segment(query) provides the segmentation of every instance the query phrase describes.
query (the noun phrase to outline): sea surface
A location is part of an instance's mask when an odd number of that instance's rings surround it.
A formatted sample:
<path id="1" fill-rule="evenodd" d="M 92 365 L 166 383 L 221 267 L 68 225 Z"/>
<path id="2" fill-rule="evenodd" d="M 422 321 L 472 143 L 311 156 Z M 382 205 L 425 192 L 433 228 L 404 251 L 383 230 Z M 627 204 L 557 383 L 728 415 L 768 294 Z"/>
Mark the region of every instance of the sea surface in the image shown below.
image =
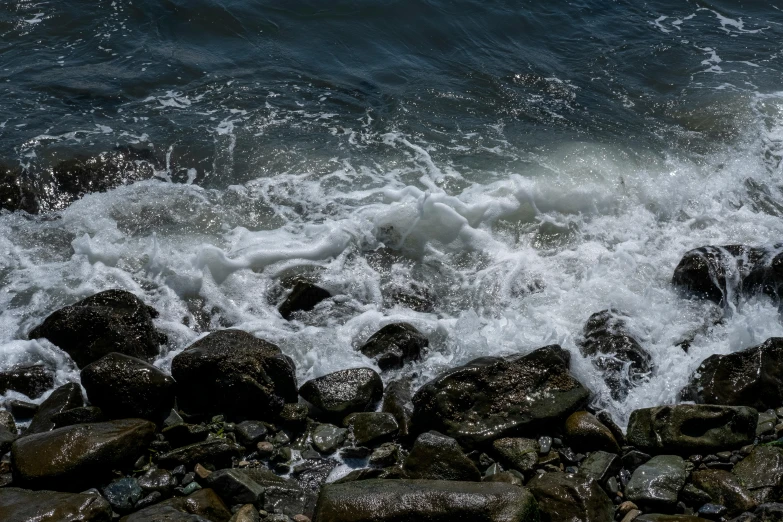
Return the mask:
<path id="1" fill-rule="evenodd" d="M 156 364 L 167 369 L 173 356 L 212 328 L 239 328 L 276 343 L 296 361 L 299 382 L 337 370 L 373 364 L 356 350 L 380 325 L 407 320 L 428 335 L 432 344 L 424 359 L 384 378 L 412 375 L 417 384 L 478 356 L 523 353 L 556 342 L 572 352 L 572 372 L 595 392 L 594 406 L 609 409 L 623 424 L 633 409 L 675 401 L 687 378 L 709 354 L 737 351 L 783 333 L 777 304 L 764 297 L 740 301 L 714 326 L 715 305 L 683 298 L 669 285 L 675 265 L 688 249 L 709 244 L 769 245 L 783 241 L 783 2 L 779 0 L 580 0 L 576 1 L 432 0 L 6 0 L 0 3 L 0 160 L 44 179 L 59 160 L 132 148 L 148 153 L 156 175 L 38 214 L 0 213 L 0 369 L 39 361 L 57 370 L 57 383 L 78 380 L 78 371 L 64 353 L 46 341 L 25 341 L 27 332 L 54 310 L 103 289 L 124 287 L 162 312 L 156 324 L 171 339 Z M 579 353 L 579 339 L 588 316 L 611 306 L 625 314 L 629 330 L 651 354 L 657 370 L 623 401 L 613 401 L 598 371 Z M 280 318 L 281 280 L 299 273 L 316 277 L 335 297 L 292 323 Z M 388 298 L 401 289 L 431 296 L 435 307 L 418 313 Z M 688 353 L 674 345 L 697 330 Z"/>

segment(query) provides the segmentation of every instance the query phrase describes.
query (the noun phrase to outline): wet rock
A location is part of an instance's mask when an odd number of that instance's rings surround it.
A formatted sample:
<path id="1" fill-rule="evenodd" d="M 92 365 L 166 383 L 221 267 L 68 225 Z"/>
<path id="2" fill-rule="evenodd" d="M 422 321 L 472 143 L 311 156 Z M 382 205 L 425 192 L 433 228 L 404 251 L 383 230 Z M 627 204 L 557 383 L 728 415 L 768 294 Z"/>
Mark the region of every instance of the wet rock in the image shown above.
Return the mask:
<path id="1" fill-rule="evenodd" d="M 37 412 L 39 408 L 39 405 L 25 401 L 17 400 L 11 400 L 6 402 L 6 406 L 11 412 L 16 419 L 24 420 L 31 419 Z"/>
<path id="2" fill-rule="evenodd" d="M 689 515 L 678 515 L 656 514 L 645 514 L 633 519 L 634 522 L 708 522 L 708 520 L 697 516 Z"/>
<path id="3" fill-rule="evenodd" d="M 135 505 L 143 496 L 143 491 L 139 485 L 137 479 L 130 477 L 125 477 L 112 482 L 102 490 L 102 494 L 111 505 L 113 510 L 120 514 L 126 514 L 130 512 L 134 509 Z"/>
<path id="4" fill-rule="evenodd" d="M 703 454 L 738 448 L 754 442 L 758 413 L 753 408 L 709 405 L 696 405 L 682 404 L 674 406 L 664 406 L 635 410 L 630 417 L 627 435 L 628 443 L 646 452 L 654 453 Z"/>
<path id="5" fill-rule="evenodd" d="M 236 511 L 232 517 L 229 522 L 260 522 L 261 519 L 258 510 L 254 506 L 250 504 L 246 504 Z"/>
<path id="6" fill-rule="evenodd" d="M 162 434 L 165 438 L 175 448 L 205 441 L 210 433 L 209 427 L 203 424 L 188 424 L 183 422 L 172 426 L 166 427 L 162 430 Z"/>
<path id="7" fill-rule="evenodd" d="M 300 279 L 295 282 L 293 289 L 279 308 L 279 312 L 284 319 L 289 320 L 295 312 L 302 311 L 310 311 L 318 304 L 324 300 L 330 298 L 331 294 L 326 290 L 309 281 Z"/>
<path id="8" fill-rule="evenodd" d="M 679 492 L 685 484 L 687 477 L 685 461 L 680 456 L 663 455 L 654 457 L 634 471 L 626 487 L 626 497 L 638 505 L 642 509 L 649 511 L 671 512 L 677 504 Z"/>
<path id="9" fill-rule="evenodd" d="M 0 512 L 3 522 L 53 522 L 57 521 L 80 522 L 110 522 L 112 518 L 112 510 L 110 504 L 99 495 L 87 494 L 76 494 L 47 491 L 32 491 L 16 488 L 6 487 L 0 489 Z"/>
<path id="10" fill-rule="evenodd" d="M 580 465 L 578 474 L 584 476 L 591 478 L 598 482 L 602 487 L 606 486 L 608 480 L 619 472 L 622 465 L 620 458 L 615 454 L 602 451 L 596 451 L 589 454 L 585 460 Z"/>
<path id="11" fill-rule="evenodd" d="M 493 441 L 493 448 L 500 460 L 504 465 L 524 473 L 531 471 L 537 464 L 540 447 L 537 441 L 531 439 L 519 438 L 504 438 Z"/>
<path id="12" fill-rule="evenodd" d="M 739 481 L 732 473 L 722 470 L 697 470 L 692 473 L 691 478 L 692 484 L 708 494 L 712 502 L 726 507 L 730 516 L 735 516 L 747 511 L 752 511 L 756 506 L 756 502 L 748 491 L 741 485 Z"/>
<path id="13" fill-rule="evenodd" d="M 36 199 L 35 194 L 20 169 L 0 164 L 0 210 L 5 210 L 12 211 L 22 210 L 32 214 L 38 213 L 39 209 L 39 205 Z"/>
<path id="14" fill-rule="evenodd" d="M 230 467 L 232 458 L 240 458 L 244 451 L 243 447 L 226 438 L 215 438 L 206 441 L 193 444 L 172 450 L 158 456 L 158 462 L 161 467 L 171 469 L 179 465 L 184 465 L 188 469 L 198 463 L 208 463 L 220 468 Z"/>
<path id="15" fill-rule="evenodd" d="M 159 502 L 163 499 L 163 494 L 158 491 L 153 491 L 139 500 L 134 507 L 135 510 L 140 510 L 155 504 Z"/>
<path id="16" fill-rule="evenodd" d="M 174 403 L 174 380 L 159 369 L 140 359 L 117 353 L 111 353 L 81 369 L 81 381 L 90 402 L 112 418 L 143 418 L 160 422 L 170 411 Z"/>
<path id="17" fill-rule="evenodd" d="M 50 389 L 54 386 L 54 379 L 53 375 L 47 368 L 42 365 L 31 365 L 27 366 L 21 366 L 0 372 L 0 395 L 4 394 L 11 390 L 21 393 L 32 399 L 38 398 L 46 391 Z"/>
<path id="18" fill-rule="evenodd" d="M 734 466 L 732 472 L 740 481 L 743 486 L 748 489 L 756 502 L 763 503 L 778 500 L 783 493 L 783 449 L 766 445 L 760 445 L 753 448 L 750 454 Z"/>
<path id="19" fill-rule="evenodd" d="M 450 370 L 423 386 L 414 396 L 414 424 L 418 430 L 435 430 L 457 439 L 462 445 L 468 447 L 498 438 L 512 436 L 551 426 L 582 407 L 589 397 L 589 391 L 568 372 L 570 353 L 555 344 L 522 356 L 503 358 L 488 357 L 477 359 L 464 366 Z"/>
<path id="20" fill-rule="evenodd" d="M 105 416 L 100 408 L 92 406 L 84 406 L 63 411 L 52 416 L 52 421 L 55 428 L 59 428 L 76 424 L 80 424 L 102 422 L 108 420 Z"/>
<path id="21" fill-rule="evenodd" d="M 383 401 L 381 411 L 387 413 L 391 413 L 397 421 L 399 428 L 399 433 L 401 437 L 406 437 L 410 434 L 413 411 L 411 387 L 411 382 L 407 379 L 400 379 L 391 382 L 387 385 L 384 391 Z"/>
<path id="22" fill-rule="evenodd" d="M 733 406 L 747 406 L 762 411 L 779 407 L 783 402 L 783 338 L 771 338 L 760 345 L 726 355 L 713 355 L 704 360 L 691 378 L 689 384 L 681 391 L 681 399 L 706 404 L 715 404 Z"/>
<path id="23" fill-rule="evenodd" d="M 457 441 L 452 438 L 443 435 L 437 432 L 432 431 L 420 435 L 416 440 L 409 454 L 405 460 L 403 466 L 409 477 L 415 479 L 476 481 L 481 480 L 481 473 L 473 462 L 463 452 Z"/>
<path id="24" fill-rule="evenodd" d="M 186 497 L 177 497 L 164 501 L 121 518 L 119 522 L 228 522 L 231 517 L 231 513 L 217 494 L 212 489 L 204 488 L 196 491 Z"/>
<path id="25" fill-rule="evenodd" d="M 352 434 L 355 444 L 362 446 L 384 442 L 398 434 L 398 426 L 393 416 L 387 413 L 368 412 L 352 413 L 344 419 L 344 426 L 348 428 Z"/>
<path id="26" fill-rule="evenodd" d="M 146 360 L 152 360 L 159 352 L 159 345 L 165 341 L 165 337 L 156 330 L 152 321 L 159 313 L 153 308 L 146 305 L 134 295 L 122 290 L 108 290 L 94 295 L 56 311 L 46 318 L 42 324 L 32 330 L 29 335 L 30 339 L 45 338 L 69 354 L 77 365 L 81 368 L 111 353 L 116 352 Z"/>
<path id="27" fill-rule="evenodd" d="M 783 504 L 776 502 L 772 503 L 761 504 L 755 511 L 756 518 L 752 519 L 757 522 L 779 522 L 783 521 Z"/>
<path id="28" fill-rule="evenodd" d="M 13 445 L 11 454 L 14 476 L 22 483 L 35 488 L 49 487 L 63 491 L 72 491 L 81 489 L 117 469 L 132 465 L 145 450 L 154 437 L 155 427 L 153 423 L 139 419 L 125 419 L 102 423 L 74 425 L 20 438 Z"/>
<path id="29" fill-rule="evenodd" d="M 611 431 L 617 443 L 621 446 L 625 445 L 625 437 L 623 432 L 613 419 L 609 412 L 603 410 L 596 413 L 596 418 Z"/>
<path id="30" fill-rule="evenodd" d="M 611 431 L 593 415 L 585 411 L 580 411 L 572 414 L 566 419 L 565 426 L 565 434 L 568 442 L 571 447 L 578 451 L 587 451 L 600 450 L 620 454 L 620 448 Z"/>
<path id="31" fill-rule="evenodd" d="M 10 450 L 13 443 L 18 437 L 16 433 L 9 430 L 4 426 L 0 426 L 0 456 L 4 455 Z"/>
<path id="32" fill-rule="evenodd" d="M 393 443 L 385 443 L 375 449 L 368 459 L 368 463 L 372 466 L 381 467 L 385 467 L 396 466 L 402 459 L 402 450 L 400 445 Z"/>
<path id="33" fill-rule="evenodd" d="M 17 434 L 18 432 L 14 419 L 13 415 L 8 411 L 0 410 L 0 429 L 4 429 L 13 434 Z"/>
<path id="34" fill-rule="evenodd" d="M 320 424 L 314 428 L 312 435 L 312 442 L 316 449 L 322 453 L 329 454 L 335 452 L 340 445 L 344 442 L 348 432 L 347 429 L 338 427 L 330 424 Z"/>
<path id="35" fill-rule="evenodd" d="M 80 386 L 74 383 L 68 383 L 56 389 L 47 399 L 42 402 L 25 433 L 26 435 L 46 432 L 54 429 L 55 425 L 53 419 L 56 414 L 75 408 L 82 407 L 84 403 Z"/>
<path id="36" fill-rule="evenodd" d="M 483 483 L 421 480 L 394 480 L 372 479 L 324 486 L 319 497 L 314 520 L 321 522 L 387 522 L 407 520 L 426 520 L 430 522 L 450 522 L 456 520 L 470 520 L 474 522 L 532 522 L 538 520 L 538 512 L 534 498 L 527 490 L 505 483 Z"/>
<path id="37" fill-rule="evenodd" d="M 435 296 L 430 289 L 423 285 L 415 282 L 410 282 L 409 284 L 403 285 L 396 283 L 390 283 L 384 286 L 382 290 L 384 298 L 384 306 L 388 307 L 401 306 L 422 313 L 432 313 L 435 308 Z"/>
<path id="38" fill-rule="evenodd" d="M 306 400 L 316 407 L 319 413 L 328 418 L 335 419 L 341 419 L 352 413 L 370 410 L 381 400 L 383 393 L 383 384 L 379 375 L 373 370 L 369 368 L 355 368 L 335 372 L 306 382 L 299 390 L 299 394 Z"/>
<path id="39" fill-rule="evenodd" d="M 554 522 L 576 520 L 588 522 L 611 521 L 613 517 L 613 507 L 612 502 L 597 482 L 587 477 L 572 474 L 560 473 L 545 473 L 532 479 L 527 486 L 537 501 L 541 515 L 541 522 Z"/>
<path id="40" fill-rule="evenodd" d="M 386 370 L 402 368 L 405 363 L 420 359 L 422 351 L 428 346 L 429 342 L 427 338 L 411 325 L 406 322 L 386 325 L 373 335 L 369 339 L 359 350 L 364 355 L 375 360 L 379 368 L 384 371 Z"/>
<path id="41" fill-rule="evenodd" d="M 223 414 L 252 419 L 262 419 L 279 413 L 286 402 L 296 402 L 297 396 L 294 361 L 282 354 L 277 346 L 239 330 L 223 330 L 214 332 L 195 342 L 175 357 L 172 362 L 172 375 L 177 383 L 177 397 L 180 408 L 191 414 L 215 415 Z"/>
<path id="42" fill-rule="evenodd" d="M 623 400 L 627 395 L 630 389 L 647 379 L 654 368 L 650 354 L 628 333 L 624 318 L 615 310 L 605 310 L 591 315 L 584 328 L 584 338 L 581 344 L 580 350 L 583 355 L 592 359 L 593 365 L 603 373 L 604 380 L 610 388 L 612 397 L 616 400 Z"/>
<path id="43" fill-rule="evenodd" d="M 297 514 L 312 514 L 315 504 L 316 497 L 313 493 L 306 491 L 295 481 L 278 476 L 270 471 L 262 468 L 249 468 L 242 471 L 248 475 L 251 479 L 265 488 L 263 509 L 270 513 L 279 512 L 287 516 L 291 517 Z"/>
<path id="44" fill-rule="evenodd" d="M 266 427 L 262 422 L 256 421 L 244 421 L 236 425 L 235 432 L 239 442 L 247 447 L 255 446 L 257 443 L 264 439 L 268 431 Z"/>
<path id="45" fill-rule="evenodd" d="M 332 470 L 339 465 L 337 461 L 332 459 L 319 457 L 305 460 L 295 466 L 294 467 L 291 474 L 303 489 L 310 492 L 317 493 L 319 489 L 325 482 Z"/>
<path id="46" fill-rule="evenodd" d="M 204 480 L 204 484 L 208 487 L 213 489 L 228 505 L 243 504 L 259 504 L 263 501 L 264 488 L 259 484 L 252 480 L 248 475 L 237 469 L 222 469 L 208 475 Z"/>
<path id="47" fill-rule="evenodd" d="M 154 492 L 159 492 L 167 495 L 171 493 L 178 483 L 175 478 L 169 470 L 161 469 L 150 469 L 138 478 L 138 483 L 145 493 Z"/>

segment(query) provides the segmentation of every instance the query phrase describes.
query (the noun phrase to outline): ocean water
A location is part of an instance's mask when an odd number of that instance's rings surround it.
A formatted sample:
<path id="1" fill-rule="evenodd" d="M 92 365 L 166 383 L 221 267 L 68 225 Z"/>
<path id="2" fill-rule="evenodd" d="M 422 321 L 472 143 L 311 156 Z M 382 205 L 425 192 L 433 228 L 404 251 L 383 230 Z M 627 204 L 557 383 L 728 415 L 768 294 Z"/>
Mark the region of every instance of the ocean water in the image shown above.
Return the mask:
<path id="1" fill-rule="evenodd" d="M 610 410 L 622 424 L 635 408 L 676 402 L 678 392 L 701 361 L 712 353 L 729 353 L 783 334 L 778 305 L 763 297 L 740 301 L 714 326 L 715 305 L 681 298 L 669 284 L 675 266 L 686 250 L 708 244 L 770 245 L 783 239 L 783 4 L 778 0 L 526 1 L 425 0 L 247 1 L 232 0 L 10 0 L 0 3 L 0 159 L 44 181 L 56 161 L 128 147 L 148 151 L 156 168 L 154 178 L 89 195 L 64 208 L 38 214 L 0 212 L 0 368 L 41 361 L 57 371 L 57 383 L 78 380 L 78 372 L 64 353 L 46 341 L 26 341 L 26 333 L 54 310 L 101 290 L 120 287 L 134 292 L 161 312 L 156 324 L 171 339 L 156 364 L 167 369 L 173 356 L 212 328 L 241 328 L 277 344 L 296 361 L 299 382 L 347 367 L 372 366 L 356 349 L 382 325 L 404 319 L 427 334 L 432 344 L 424 359 L 384 378 L 412 375 L 417 384 L 478 356 L 522 353 L 557 342 L 572 352 L 572 372 L 594 391 L 594 406 Z M 577 349 L 582 329 L 590 314 L 611 307 L 625 313 L 629 330 L 651 354 L 657 370 L 622 402 L 613 400 L 599 374 Z M 275 310 L 284 292 L 279 281 L 295 274 L 314 274 L 335 297 L 295 322 L 284 321 Z M 389 288 L 427 288 L 436 303 L 431 312 L 416 312 L 388 301 Z M 674 345 L 697 330 L 688 353 Z"/>

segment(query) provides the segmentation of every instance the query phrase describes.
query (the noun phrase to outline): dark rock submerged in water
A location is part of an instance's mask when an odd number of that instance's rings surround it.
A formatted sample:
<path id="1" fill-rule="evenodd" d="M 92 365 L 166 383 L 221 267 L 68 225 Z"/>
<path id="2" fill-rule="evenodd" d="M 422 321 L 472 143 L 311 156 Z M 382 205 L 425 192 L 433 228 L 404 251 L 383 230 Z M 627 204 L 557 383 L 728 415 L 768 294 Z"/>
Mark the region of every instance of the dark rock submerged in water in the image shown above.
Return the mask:
<path id="1" fill-rule="evenodd" d="M 177 383 L 177 396 L 179 407 L 188 413 L 209 415 L 228 414 L 254 419 L 278 415 L 286 402 L 297 402 L 297 393 L 294 362 L 282 353 L 277 346 L 240 330 L 223 330 L 214 332 L 195 342 L 175 357 L 172 362 L 172 375 Z"/>
<path id="2" fill-rule="evenodd" d="M 783 338 L 771 338 L 760 345 L 726 355 L 713 355 L 704 360 L 692 376 L 689 383 L 681 392 L 681 399 L 699 403 L 738 406 L 748 406 L 762 411 L 783 406 Z"/>
<path id="3" fill-rule="evenodd" d="M 4 522 L 58 521 L 101 522 L 110 522 L 112 518 L 112 510 L 110 504 L 98 494 L 76 494 L 47 491 L 32 491 L 9 487 L 0 489 L 0 519 Z"/>
<path id="4" fill-rule="evenodd" d="M 422 352 L 429 344 L 428 339 L 410 324 L 404 323 L 388 324 L 371 336 L 365 344 L 359 348 L 360 352 L 366 356 L 375 360 L 380 370 L 386 370 L 402 368 L 405 363 L 420 359 Z"/>
<path id="5" fill-rule="evenodd" d="M 30 365 L 26 366 L 20 366 L 6 371 L 0 372 L 0 395 L 6 393 L 11 390 L 21 393 L 32 399 L 38 398 L 46 391 L 52 388 L 54 384 L 54 377 L 51 371 L 42 365 Z"/>
<path id="6" fill-rule="evenodd" d="M 39 206 L 35 194 L 28 185 L 21 169 L 11 167 L 7 165 L 0 164 L 0 210 L 16 211 L 22 210 L 35 215 L 39 210 Z"/>
<path id="7" fill-rule="evenodd" d="M 278 309 L 282 317 L 287 320 L 291 318 L 295 312 L 312 310 L 318 304 L 322 301 L 331 297 L 331 294 L 326 290 L 316 285 L 312 282 L 308 280 L 298 279 L 294 284 L 292 290 Z"/>
<path id="8" fill-rule="evenodd" d="M 132 293 L 121 290 L 108 290 L 94 295 L 54 312 L 28 334 L 31 339 L 45 338 L 69 354 L 80 368 L 85 366 L 112 352 L 116 352 L 149 361 L 158 355 L 160 344 L 166 341 L 165 336 L 156 330 L 152 321 L 159 313 L 153 308 L 146 305 Z"/>
<path id="9" fill-rule="evenodd" d="M 373 408 L 381 399 L 383 395 L 383 383 L 380 376 L 370 368 L 355 368 L 335 372 L 306 382 L 299 390 L 299 394 L 306 400 L 316 407 L 319 413 L 328 418 L 339 420 L 352 413 L 366 411 Z"/>
<path id="10" fill-rule="evenodd" d="M 461 444 L 470 446 L 506 436 L 523 435 L 551 425 L 584 406 L 589 397 L 589 391 L 569 373 L 570 353 L 558 346 L 553 344 L 526 355 L 504 358 L 488 357 L 477 359 L 463 366 L 448 371 L 422 387 L 413 397 L 415 427 L 420 431 L 435 430 L 457 439 Z"/>
<path id="11" fill-rule="evenodd" d="M 644 381 L 653 370 L 652 358 L 628 332 L 625 321 L 616 310 L 605 310 L 591 315 L 584 328 L 584 337 L 580 349 L 583 355 L 592 358 L 593 365 L 604 374 L 604 380 L 610 388 L 612 397 L 616 400 L 621 400 L 626 397 L 631 388 Z"/>

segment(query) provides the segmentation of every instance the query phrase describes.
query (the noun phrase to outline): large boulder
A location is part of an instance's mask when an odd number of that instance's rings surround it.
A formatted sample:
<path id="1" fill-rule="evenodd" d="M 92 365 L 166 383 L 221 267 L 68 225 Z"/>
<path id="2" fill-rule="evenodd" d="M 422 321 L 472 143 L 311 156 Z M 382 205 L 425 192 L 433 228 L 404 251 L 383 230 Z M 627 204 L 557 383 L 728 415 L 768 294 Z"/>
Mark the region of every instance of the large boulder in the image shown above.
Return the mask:
<path id="1" fill-rule="evenodd" d="M 552 345 L 523 356 L 514 356 L 506 358 L 488 357 L 477 359 L 463 366 L 448 371 L 422 387 L 413 397 L 415 426 L 419 431 L 434 430 L 449 435 L 468 447 L 499 438 L 527 434 L 563 421 L 568 415 L 584 406 L 589 397 L 589 391 L 569 373 L 570 353 L 558 346 Z"/>
<path id="2" fill-rule="evenodd" d="M 755 439 L 758 414 L 756 410 L 746 407 L 731 407 L 727 406 L 682 404 L 674 406 L 663 406 L 636 410 L 631 414 L 626 437 L 628 443 L 648 453 L 674 453 L 686 455 L 697 454 L 706 454 L 738 448 L 752 443 Z"/>
<path id="3" fill-rule="evenodd" d="M 456 440 L 436 432 L 427 432 L 418 437 L 404 463 L 404 468 L 410 478 L 421 479 L 479 481 L 481 477 L 481 473 L 474 463 L 465 455 Z"/>
<path id="4" fill-rule="evenodd" d="M 157 421 L 162 420 L 170 411 L 174 403 L 174 380 L 159 369 L 142 360 L 118 353 L 111 353 L 83 368 L 81 372 L 81 381 L 90 402 L 101 409 L 104 414 L 114 418 L 138 417 Z"/>
<path id="5" fill-rule="evenodd" d="M 299 389 L 299 394 L 316 408 L 321 415 L 334 420 L 342 419 L 351 413 L 362 412 L 372 409 L 381 399 L 383 395 L 383 384 L 380 376 L 370 368 L 353 368 L 339 371 L 308 381 Z"/>
<path id="6" fill-rule="evenodd" d="M 278 347 L 243 331 L 235 330 L 222 330 L 210 334 L 192 344 L 172 360 L 172 375 L 177 382 L 177 395 L 179 407 L 188 413 L 209 415 L 226 414 L 244 418 L 264 420 L 281 412 L 285 403 L 297 401 L 295 369 L 293 361 L 282 353 Z"/>
<path id="7" fill-rule="evenodd" d="M 152 360 L 159 352 L 159 345 L 167 340 L 165 336 L 156 330 L 152 321 L 159 313 L 153 308 L 146 305 L 132 293 L 121 290 L 108 290 L 94 295 L 56 311 L 46 318 L 43 323 L 32 330 L 29 335 L 30 339 L 45 338 L 69 354 L 80 368 L 85 366 L 112 352 L 117 352 L 146 360 Z"/>
<path id="8" fill-rule="evenodd" d="M 80 385 L 73 383 L 68 383 L 54 390 L 41 404 L 34 416 L 25 434 L 43 433 L 54 429 L 56 425 L 55 420 L 58 414 L 83 406 L 84 402 Z"/>
<path id="9" fill-rule="evenodd" d="M 686 469 L 685 461 L 680 456 L 666 455 L 660 455 L 653 458 L 638 467 L 633 473 L 625 491 L 626 497 L 646 511 L 672 512 L 678 501 L 678 496 L 686 481 L 688 475 Z"/>
<path id="10" fill-rule="evenodd" d="M 767 445 L 759 445 L 754 448 L 749 455 L 735 465 L 732 472 L 739 480 L 742 485 L 750 492 L 756 502 L 761 503 L 777 501 L 783 494 L 783 449 Z"/>
<path id="11" fill-rule="evenodd" d="M 734 474 L 724 470 L 712 469 L 694 471 L 691 476 L 691 481 L 694 486 L 705 492 L 710 496 L 713 503 L 726 506 L 731 517 L 747 511 L 751 511 L 756 507 L 756 503 L 752 496 L 741 484 Z"/>
<path id="12" fill-rule="evenodd" d="M 21 393 L 33 399 L 40 397 L 46 391 L 52 388 L 54 384 L 54 376 L 44 365 L 29 365 L 27 366 L 21 366 L 0 372 L 0 395 L 7 393 L 10 390 Z"/>
<path id="13" fill-rule="evenodd" d="M 631 388 L 646 380 L 652 372 L 654 368 L 651 357 L 647 351 L 643 349 L 636 339 L 629 334 L 625 321 L 616 310 L 604 310 L 590 316 L 584 328 L 584 337 L 581 343 L 580 351 L 585 357 L 590 357 L 594 366 L 602 372 L 604 380 L 609 387 L 612 397 L 616 400 L 624 400 Z"/>
<path id="14" fill-rule="evenodd" d="M 620 447 L 611 430 L 597 419 L 594 415 L 586 411 L 579 411 L 570 415 L 565 422 L 565 434 L 570 446 L 578 451 L 582 451 L 587 452 L 597 450 L 602 450 L 618 454 L 620 453 Z"/>
<path id="15" fill-rule="evenodd" d="M 77 494 L 48 491 L 32 491 L 16 488 L 0 488 L 0 519 L 5 522 L 110 522 L 112 518 L 112 510 L 110 504 L 98 494 Z"/>
<path id="16" fill-rule="evenodd" d="M 771 338 L 760 345 L 726 355 L 712 355 L 704 360 L 692 376 L 689 383 L 681 392 L 681 399 L 704 404 L 714 404 L 734 406 L 747 406 L 762 411 L 783 406 L 783 338 Z"/>
<path id="17" fill-rule="evenodd" d="M 374 479 L 325 485 L 320 492 L 314 518 L 315 522 L 389 522 L 426 520 L 430 522 L 448 522 L 460 520 L 475 522 L 538 522 L 539 516 L 535 500 L 527 490 L 514 485 L 497 482 L 488 483 L 418 480 L 393 480 Z"/>
<path id="18" fill-rule="evenodd" d="M 542 522 L 580 521 L 587 522 L 610 522 L 613 517 L 613 504 L 598 482 L 588 477 L 574 474 L 558 473 L 545 473 L 531 480 L 527 486 L 538 502 Z"/>
<path id="19" fill-rule="evenodd" d="M 429 342 L 427 338 L 413 326 L 407 323 L 393 323 L 385 326 L 369 338 L 367 342 L 359 348 L 360 352 L 366 356 L 375 360 L 381 370 L 388 370 L 402 368 L 405 363 L 420 359 L 422 351 L 428 346 Z"/>
<path id="20" fill-rule="evenodd" d="M 134 463 L 139 456 L 143 454 L 154 437 L 155 424 L 141 419 L 125 419 L 101 423 L 74 425 L 43 433 L 23 437 L 14 442 L 11 453 L 12 468 L 16 481 L 34 488 L 49 488 L 65 491 L 77 491 L 92 485 L 106 476 L 110 476 L 112 471 Z"/>
<path id="21" fill-rule="evenodd" d="M 212 489 L 207 488 L 198 490 L 186 497 L 176 497 L 145 508 L 121 518 L 119 522 L 228 522 L 231 518 L 231 513 L 223 501 Z"/>

